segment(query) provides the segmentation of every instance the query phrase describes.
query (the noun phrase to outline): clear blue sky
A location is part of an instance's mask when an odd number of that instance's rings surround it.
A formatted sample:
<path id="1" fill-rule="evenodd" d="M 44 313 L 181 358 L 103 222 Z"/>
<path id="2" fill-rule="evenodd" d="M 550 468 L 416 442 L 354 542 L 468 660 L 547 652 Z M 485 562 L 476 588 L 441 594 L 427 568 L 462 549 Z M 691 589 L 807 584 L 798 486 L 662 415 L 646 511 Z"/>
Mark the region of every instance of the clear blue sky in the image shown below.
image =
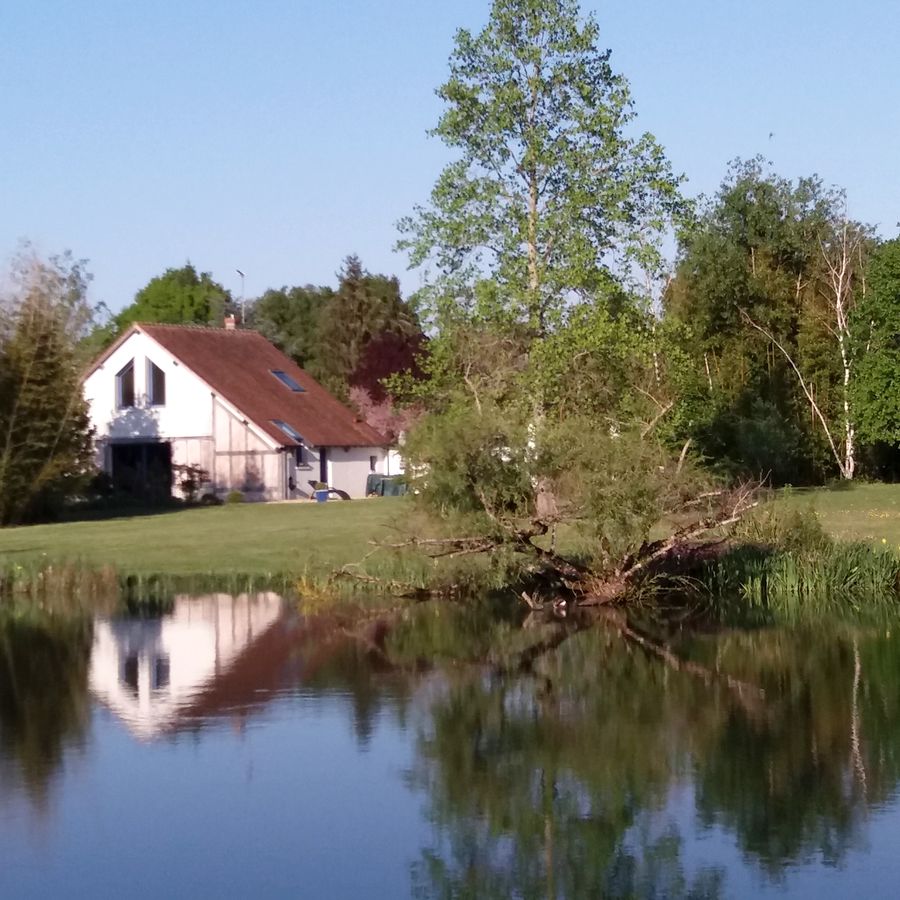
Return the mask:
<path id="1" fill-rule="evenodd" d="M 447 155 L 438 143 L 425 137 L 440 112 L 433 90 L 443 80 L 456 27 L 479 27 L 486 19 L 489 0 L 146 0 L 140 3 L 117 0 L 3 0 L 0 4 L 0 257 L 8 257 L 23 237 L 48 253 L 67 248 L 88 259 L 95 278 L 92 295 L 117 310 L 152 276 L 189 259 L 238 293 L 237 266 L 246 272 L 248 297 L 282 283 L 331 283 L 344 255 L 356 251 L 369 269 L 400 274 L 407 292 L 419 283 L 393 249 L 396 220 L 425 198 Z M 606 3 L 588 0 L 583 7 L 595 11 L 615 66 L 631 80 L 641 126 L 657 135 L 693 193 L 714 191 L 730 158 L 764 153 L 784 175 L 818 174 L 848 190 L 851 213 L 893 236 L 900 216 L 900 53 L 900 10 L 892 0 L 631 0 Z"/>

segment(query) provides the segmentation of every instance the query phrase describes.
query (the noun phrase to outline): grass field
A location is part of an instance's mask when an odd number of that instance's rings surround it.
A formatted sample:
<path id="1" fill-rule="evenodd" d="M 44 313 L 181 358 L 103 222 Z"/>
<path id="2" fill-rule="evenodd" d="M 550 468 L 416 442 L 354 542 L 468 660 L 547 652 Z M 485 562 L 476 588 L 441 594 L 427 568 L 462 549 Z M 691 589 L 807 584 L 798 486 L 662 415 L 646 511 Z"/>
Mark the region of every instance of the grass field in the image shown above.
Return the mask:
<path id="1" fill-rule="evenodd" d="M 181 577 L 242 575 L 265 576 L 276 573 L 323 574 L 341 565 L 361 560 L 371 548 L 369 541 L 391 535 L 391 527 L 405 527 L 412 511 L 406 498 L 383 498 L 348 502 L 276 504 L 240 504 L 103 520 L 0 529 L 0 567 L 18 564 L 29 568 L 47 563 L 75 563 L 90 567 L 113 566 L 119 573 Z M 900 553 L 900 485 L 861 485 L 844 488 L 790 490 L 779 502 L 817 510 L 826 530 L 837 538 L 889 546 Z"/>
<path id="2" fill-rule="evenodd" d="M 812 508 L 817 512 L 826 531 L 838 539 L 863 541 L 876 545 L 888 545 L 896 551 L 900 551 L 900 485 L 888 484 L 858 484 L 848 487 L 842 486 L 812 489 L 796 489 L 786 492 L 782 502 L 802 508 Z"/>
<path id="3" fill-rule="evenodd" d="M 124 573 L 182 576 L 243 574 L 263 576 L 281 572 L 325 571 L 361 559 L 371 548 L 368 541 L 384 536 L 389 525 L 402 526 L 410 508 L 404 498 L 384 498 L 349 502 L 269 504 L 238 504 L 113 519 L 0 529 L 0 564 L 18 564 L 29 567 L 40 562 L 82 563 L 88 566 L 111 566 Z"/>

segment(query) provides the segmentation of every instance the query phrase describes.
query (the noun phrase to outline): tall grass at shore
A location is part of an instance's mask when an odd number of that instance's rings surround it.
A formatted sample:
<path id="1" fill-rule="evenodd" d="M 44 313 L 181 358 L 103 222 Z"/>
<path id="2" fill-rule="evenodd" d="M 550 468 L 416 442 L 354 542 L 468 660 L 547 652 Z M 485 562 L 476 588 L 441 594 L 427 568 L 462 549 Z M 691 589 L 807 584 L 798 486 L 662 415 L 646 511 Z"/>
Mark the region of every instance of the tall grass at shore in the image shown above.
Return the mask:
<path id="1" fill-rule="evenodd" d="M 762 620 L 793 621 L 820 615 L 900 614 L 900 556 L 887 546 L 879 547 L 863 542 L 838 541 L 826 534 L 813 511 L 770 506 L 750 519 L 739 531 L 730 549 L 723 555 L 706 563 L 696 575 L 721 619 L 731 619 L 742 614 Z"/>
<path id="2" fill-rule="evenodd" d="M 293 588 L 296 578 L 292 573 L 243 574 L 229 573 L 199 573 L 191 576 L 147 573 L 122 573 L 113 566 L 94 566 L 78 561 L 57 563 L 32 561 L 26 564 L 14 563 L 0 564 L 0 605 L 9 608 L 26 604 L 31 607 L 68 613 L 81 611 L 108 612 L 127 610 L 138 612 L 162 611 L 169 607 L 175 594 L 196 594 L 218 592 L 231 594 L 252 593 L 267 590 L 285 592 Z"/>

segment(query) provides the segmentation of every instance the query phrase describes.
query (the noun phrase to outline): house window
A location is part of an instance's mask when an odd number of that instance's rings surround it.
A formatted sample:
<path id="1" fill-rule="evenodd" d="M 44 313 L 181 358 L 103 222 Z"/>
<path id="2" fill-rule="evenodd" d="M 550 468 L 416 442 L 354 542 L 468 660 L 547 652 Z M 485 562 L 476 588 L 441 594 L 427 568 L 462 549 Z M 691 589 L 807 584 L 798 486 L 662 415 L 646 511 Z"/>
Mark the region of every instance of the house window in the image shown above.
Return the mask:
<path id="1" fill-rule="evenodd" d="M 164 371 L 148 359 L 147 362 L 147 377 L 148 399 L 151 406 L 164 406 L 166 402 L 166 376 Z"/>
<path id="2" fill-rule="evenodd" d="M 304 392 L 304 388 L 299 385 L 294 378 L 282 370 L 270 370 L 272 374 L 288 388 L 294 392 Z"/>
<path id="3" fill-rule="evenodd" d="M 116 375 L 117 405 L 120 408 L 135 407 L 134 360 L 132 360 Z"/>
<path id="4" fill-rule="evenodd" d="M 304 452 L 304 448 L 302 445 L 298 445 L 298 446 L 294 448 L 294 458 L 296 467 L 302 467 L 305 465 Z"/>
<path id="5" fill-rule="evenodd" d="M 152 678 L 152 689 L 156 690 L 160 690 L 168 686 L 170 682 L 170 660 L 168 655 L 162 655 L 153 659 Z"/>
<path id="6" fill-rule="evenodd" d="M 137 696 L 139 692 L 139 660 L 137 654 L 132 654 L 125 658 L 122 668 L 122 676 L 121 680 L 134 696 Z"/>
<path id="7" fill-rule="evenodd" d="M 271 422 L 288 436 L 297 442 L 302 443 L 303 439 L 299 432 L 287 423 L 281 420 L 270 420 Z"/>
<path id="8" fill-rule="evenodd" d="M 369 458 L 370 468 L 370 472 L 376 472 L 377 460 L 377 456 L 371 454 Z"/>

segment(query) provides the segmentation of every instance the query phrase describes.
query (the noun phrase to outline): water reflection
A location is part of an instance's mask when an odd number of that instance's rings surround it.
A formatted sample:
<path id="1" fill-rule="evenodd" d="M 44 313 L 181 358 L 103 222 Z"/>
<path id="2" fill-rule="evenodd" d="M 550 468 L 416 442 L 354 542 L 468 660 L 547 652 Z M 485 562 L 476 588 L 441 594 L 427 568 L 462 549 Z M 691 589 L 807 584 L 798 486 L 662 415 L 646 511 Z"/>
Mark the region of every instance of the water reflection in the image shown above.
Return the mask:
<path id="1" fill-rule="evenodd" d="M 865 849 L 869 811 L 893 799 L 897 787 L 900 744 L 897 641 L 882 635 L 834 632 L 763 632 L 726 635 L 693 642 L 692 656 L 765 688 L 765 702 L 752 710 L 730 693 L 669 670 L 597 630 L 578 634 L 540 661 L 533 679 L 456 678 L 436 701 L 419 734 L 415 782 L 427 795 L 438 836 L 414 869 L 422 896 L 712 896 L 727 882 L 721 865 L 682 867 L 679 849 L 685 841 L 713 831 L 730 834 L 741 852 L 775 880 L 792 867 L 812 861 L 826 867 L 841 865 L 851 851 Z M 689 815 L 673 811 L 686 786 L 693 804 Z"/>
<path id="2" fill-rule="evenodd" d="M 198 716 L 233 709 L 250 700 L 259 688 L 266 662 L 277 658 L 282 636 L 277 626 L 282 612 L 282 599 L 274 593 L 235 596 L 213 594 L 199 597 L 175 596 L 171 613 L 154 619 L 126 618 L 101 619 L 95 625 L 89 682 L 92 693 L 115 713 L 136 737 L 149 740 L 178 728 Z"/>
<path id="3" fill-rule="evenodd" d="M 0 619 L 0 778 L 7 787 L 23 787 L 35 802 L 43 804 L 51 780 L 62 760 L 66 747 L 82 745 L 90 719 L 87 681 L 92 635 L 91 621 L 82 619 L 44 619 L 26 616 Z"/>
<path id="4" fill-rule="evenodd" d="M 171 879 L 207 857 L 205 873 L 227 887 L 246 877 L 273 878 L 273 865 L 290 885 L 310 879 L 318 896 L 356 896 L 342 879 L 365 878 L 368 896 L 473 897 L 712 897 L 820 890 L 826 885 L 872 893 L 880 876 L 866 861 L 900 824 L 900 645 L 896 633 L 838 627 L 722 633 L 682 638 L 677 650 L 711 670 L 763 688 L 763 699 L 752 704 L 722 681 L 708 684 L 624 644 L 616 631 L 597 627 L 561 635 L 554 624 L 529 629 L 495 609 L 424 606 L 401 616 L 363 624 L 299 615 L 276 595 L 247 596 L 177 597 L 170 614 L 156 618 L 100 617 L 94 621 L 36 616 L 0 619 L 0 854 L 23 851 L 22 828 L 4 822 L 4 802 L 22 786 L 84 853 L 100 853 L 125 883 L 145 885 L 148 896 L 170 893 Z M 134 839 L 122 819 L 83 835 L 71 797 L 85 791 L 84 809 L 102 808 L 107 785 L 119 785 L 143 800 L 140 831 L 147 859 L 169 858 L 162 870 L 125 851 Z M 0 892 L 31 885 L 34 894 L 52 895 L 52 857 L 21 882 L 0 873 Z M 329 833 L 354 833 L 356 839 L 333 849 L 357 861 L 370 853 L 368 874 L 339 864 L 316 869 L 331 851 Z M 510 674 L 506 660 L 537 644 L 544 647 L 526 673 Z M 241 813 L 215 830 L 197 825 L 232 799 Z M 265 862 L 258 862 L 253 835 L 268 834 Z M 84 759 L 84 772 L 65 765 L 72 748 Z M 227 726 L 254 717 L 252 733 Z M 175 844 L 170 837 L 181 815 L 185 830 Z M 113 716 L 91 716 L 92 703 Z M 229 760 L 236 755 L 247 764 L 238 771 Z M 387 874 L 402 872 L 402 888 Z"/>

